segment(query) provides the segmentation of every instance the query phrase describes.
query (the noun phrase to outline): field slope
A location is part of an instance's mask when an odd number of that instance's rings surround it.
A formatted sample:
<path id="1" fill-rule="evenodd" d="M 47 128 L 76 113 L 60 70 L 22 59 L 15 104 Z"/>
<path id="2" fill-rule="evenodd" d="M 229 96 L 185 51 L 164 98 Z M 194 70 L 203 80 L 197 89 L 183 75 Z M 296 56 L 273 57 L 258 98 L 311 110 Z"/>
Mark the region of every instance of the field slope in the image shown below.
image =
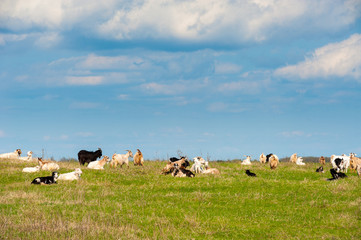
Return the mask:
<path id="1" fill-rule="evenodd" d="M 0 160 L 0 239 L 191 239 L 361 239 L 361 181 L 354 172 L 348 174 L 349 178 L 330 182 L 324 180 L 330 176 L 329 170 L 330 165 L 326 166 L 327 173 L 319 174 L 314 171 L 319 165 L 311 162 L 302 167 L 283 162 L 276 170 L 271 171 L 268 166 L 255 163 L 249 167 L 241 166 L 238 161 L 224 162 L 211 162 L 211 166 L 221 170 L 221 176 L 198 175 L 194 178 L 175 178 L 158 174 L 166 163 L 162 161 L 145 161 L 145 168 L 132 166 L 128 168 L 109 169 L 108 165 L 104 171 L 83 169 L 82 180 L 75 182 L 60 182 L 56 185 L 46 186 L 30 185 L 31 180 L 38 176 L 48 176 L 51 172 L 21 173 L 23 167 L 37 165 L 33 163 L 26 163 L 13 160 Z M 59 162 L 61 173 L 70 171 L 79 166 L 78 162 Z M 256 178 L 250 178 L 244 172 L 246 168 L 258 174 Z"/>

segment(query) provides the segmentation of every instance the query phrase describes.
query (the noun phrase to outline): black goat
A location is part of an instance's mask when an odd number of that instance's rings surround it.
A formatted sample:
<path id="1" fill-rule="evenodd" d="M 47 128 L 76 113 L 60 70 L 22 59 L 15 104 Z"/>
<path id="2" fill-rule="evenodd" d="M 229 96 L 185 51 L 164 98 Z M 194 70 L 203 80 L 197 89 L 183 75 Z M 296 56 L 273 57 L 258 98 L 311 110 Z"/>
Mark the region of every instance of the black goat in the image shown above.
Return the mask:
<path id="1" fill-rule="evenodd" d="M 81 165 L 85 165 L 85 163 L 89 163 L 88 164 L 93 161 L 96 161 L 99 157 L 100 159 L 102 155 L 102 151 L 99 147 L 98 150 L 94 152 L 90 151 L 82 150 L 78 152 L 78 158 L 79 162 Z"/>
<path id="2" fill-rule="evenodd" d="M 31 183 L 32 184 L 56 184 L 57 182 L 57 180 L 59 176 L 58 172 L 52 172 L 52 176 L 40 177 L 35 178 Z"/>
<path id="3" fill-rule="evenodd" d="M 321 166 L 315 170 L 317 171 L 315 172 L 319 172 L 324 173 L 324 170 L 322 166 Z"/>
<path id="4" fill-rule="evenodd" d="M 340 178 L 344 178 L 348 176 L 347 175 L 341 172 L 338 172 L 334 169 L 330 169 L 330 172 L 332 176 L 333 177 L 326 180 L 329 181 L 336 180 Z"/>
<path id="5" fill-rule="evenodd" d="M 249 171 L 251 170 L 246 170 L 245 172 L 248 176 L 255 177 L 256 177 L 256 174 L 251 172 Z"/>
<path id="6" fill-rule="evenodd" d="M 187 160 L 187 158 L 183 156 L 180 156 L 180 159 L 176 158 L 178 157 L 172 157 L 168 160 L 170 160 L 170 162 L 175 162 L 183 159 Z"/>

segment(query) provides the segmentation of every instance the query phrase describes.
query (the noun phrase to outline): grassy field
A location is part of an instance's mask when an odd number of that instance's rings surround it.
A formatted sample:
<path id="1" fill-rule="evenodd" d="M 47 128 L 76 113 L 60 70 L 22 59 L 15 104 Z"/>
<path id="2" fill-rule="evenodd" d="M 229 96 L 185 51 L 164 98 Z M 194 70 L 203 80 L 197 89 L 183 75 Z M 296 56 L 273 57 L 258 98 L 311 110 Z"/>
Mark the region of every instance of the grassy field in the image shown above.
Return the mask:
<path id="1" fill-rule="evenodd" d="M 79 182 L 60 182 L 55 185 L 46 186 L 30 185 L 31 180 L 38 176 L 48 176 L 51 172 L 21 173 L 22 168 L 36 164 L 7 160 L 0 160 L 0 239 L 45 239 L 49 238 L 62 239 L 361 239 L 361 181 L 354 172 L 348 174 L 349 178 L 329 182 L 324 180 L 332 175 L 328 172 L 330 165 L 326 166 L 327 173 L 319 174 L 314 171 L 319 164 L 309 163 L 305 166 L 298 166 L 282 162 L 277 170 L 271 171 L 268 166 L 255 163 L 250 167 L 241 166 L 239 161 L 219 162 L 210 162 L 211 167 L 217 167 L 221 172 L 221 176 L 198 175 L 194 178 L 175 178 L 158 174 L 166 163 L 162 161 L 145 161 L 145 168 L 132 166 L 128 168 L 109 169 L 108 165 L 104 171 L 82 168 L 83 174 Z M 59 162 L 61 173 L 68 172 L 79 166 L 78 162 Z M 244 172 L 246 168 L 258 174 L 258 178 L 250 178 Z"/>

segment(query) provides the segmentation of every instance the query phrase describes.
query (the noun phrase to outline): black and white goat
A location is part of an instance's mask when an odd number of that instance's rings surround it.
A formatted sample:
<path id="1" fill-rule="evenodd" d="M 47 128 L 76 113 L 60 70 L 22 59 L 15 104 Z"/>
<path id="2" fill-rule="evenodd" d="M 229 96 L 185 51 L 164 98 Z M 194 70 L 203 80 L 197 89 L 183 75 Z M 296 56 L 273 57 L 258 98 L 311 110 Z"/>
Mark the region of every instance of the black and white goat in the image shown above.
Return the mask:
<path id="1" fill-rule="evenodd" d="M 175 163 L 174 166 L 174 170 L 172 174 L 175 177 L 195 177 L 195 174 L 189 170 L 183 167 L 184 166 L 179 166 L 178 163 Z"/>
<path id="2" fill-rule="evenodd" d="M 46 185 L 52 184 L 56 184 L 57 182 L 57 180 L 59 176 L 58 172 L 52 172 L 52 176 L 40 177 L 35 178 L 31 183 L 32 184 L 48 184 Z"/>
<path id="3" fill-rule="evenodd" d="M 344 173 L 340 172 L 338 172 L 334 169 L 330 169 L 330 172 L 332 176 L 333 177 L 326 180 L 329 181 L 336 180 L 340 178 L 344 178 L 348 176 Z"/>

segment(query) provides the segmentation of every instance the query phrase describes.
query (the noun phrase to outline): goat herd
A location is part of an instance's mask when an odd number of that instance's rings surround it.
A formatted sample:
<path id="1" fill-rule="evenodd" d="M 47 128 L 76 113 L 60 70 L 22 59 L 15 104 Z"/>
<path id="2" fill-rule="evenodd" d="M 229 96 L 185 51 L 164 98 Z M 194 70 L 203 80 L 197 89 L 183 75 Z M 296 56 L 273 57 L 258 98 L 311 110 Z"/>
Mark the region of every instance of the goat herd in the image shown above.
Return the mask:
<path id="1" fill-rule="evenodd" d="M 56 171 L 61 167 L 55 162 L 32 157 L 32 151 L 27 152 L 27 157 L 21 157 L 21 150 L 17 149 L 13 152 L 0 154 L 0 159 L 18 159 L 24 161 L 37 161 L 39 166 L 23 168 L 22 172 L 38 172 L 41 170 L 52 171 L 52 176 L 38 177 L 33 180 L 30 184 L 50 184 L 57 183 L 57 180 L 78 180 L 82 173 L 81 169 L 77 168 L 72 172 L 60 174 Z M 103 170 L 105 164 L 110 162 L 110 168 L 116 168 L 119 164 L 121 168 L 125 164 L 129 169 L 129 157 L 133 158 L 134 166 L 144 166 L 144 160 L 142 152 L 138 149 L 134 156 L 131 150 L 126 150 L 127 154 L 113 154 L 111 159 L 107 156 L 102 156 L 102 150 L 100 149 L 93 151 L 80 150 L 78 154 L 78 159 L 80 164 L 90 169 Z M 187 167 L 191 165 L 186 157 L 181 156 L 181 158 L 171 157 L 160 173 L 165 175 L 170 174 L 175 177 L 195 177 L 195 174 L 201 173 L 204 174 L 221 174 L 218 169 L 209 167 L 209 162 L 200 157 L 193 158 L 194 163 L 188 171 Z M 350 153 L 350 155 L 331 155 L 330 160 L 332 167 L 330 171 L 332 178 L 327 179 L 328 181 L 346 177 L 347 169 L 349 168 L 357 171 L 359 178 L 361 175 L 361 158 L 357 158 L 355 153 Z M 276 169 L 279 164 L 279 158 L 274 154 L 265 155 L 262 153 L 259 158 L 260 164 L 269 164 L 271 170 Z M 300 165 L 305 165 L 302 158 L 295 153 L 290 158 L 290 162 Z M 322 155 L 319 159 L 321 166 L 315 171 L 324 173 L 323 166 L 326 163 L 325 159 Z M 243 165 L 252 165 L 251 157 L 247 156 L 241 163 Z M 256 174 L 246 170 L 245 173 L 251 177 L 256 177 Z M 96 159 L 103 157 L 100 161 Z"/>

